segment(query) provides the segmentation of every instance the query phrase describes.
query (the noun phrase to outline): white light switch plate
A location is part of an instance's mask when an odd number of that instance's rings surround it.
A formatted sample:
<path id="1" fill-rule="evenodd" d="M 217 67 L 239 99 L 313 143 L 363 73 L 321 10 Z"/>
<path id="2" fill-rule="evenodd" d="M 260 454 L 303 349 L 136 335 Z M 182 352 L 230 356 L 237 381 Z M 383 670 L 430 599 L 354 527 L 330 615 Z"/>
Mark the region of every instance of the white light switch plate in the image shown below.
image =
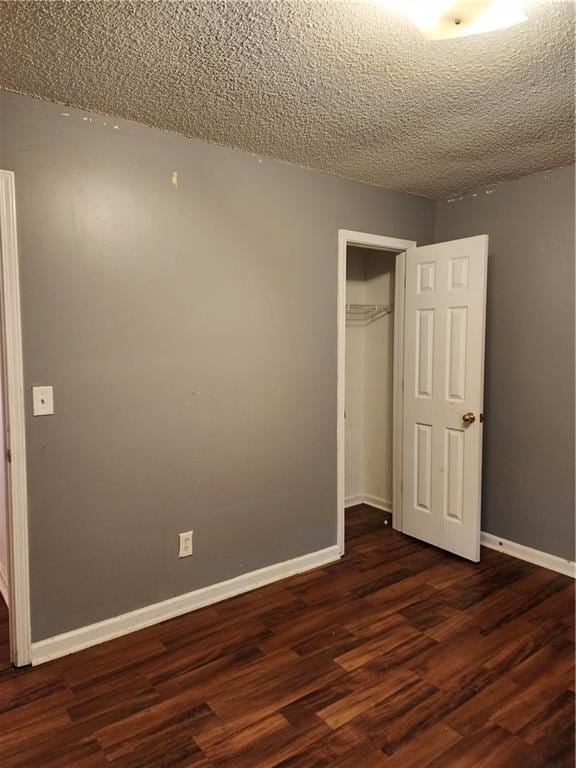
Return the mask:
<path id="1" fill-rule="evenodd" d="M 53 387 L 51 386 L 36 386 L 32 388 L 33 398 L 33 416 L 51 415 L 54 414 Z"/>

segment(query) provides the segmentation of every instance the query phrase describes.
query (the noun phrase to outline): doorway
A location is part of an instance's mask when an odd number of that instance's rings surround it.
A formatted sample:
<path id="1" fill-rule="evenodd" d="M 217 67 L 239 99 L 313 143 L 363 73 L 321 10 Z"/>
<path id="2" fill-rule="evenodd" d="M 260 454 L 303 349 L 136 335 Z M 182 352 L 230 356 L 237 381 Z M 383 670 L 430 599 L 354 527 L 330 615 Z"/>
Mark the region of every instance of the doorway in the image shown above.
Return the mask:
<path id="1" fill-rule="evenodd" d="M 342 554 L 345 548 L 345 510 L 360 504 L 366 504 L 387 514 L 388 520 L 394 528 L 401 530 L 401 505 L 399 497 L 401 489 L 402 443 L 402 387 L 405 254 L 416 242 L 351 231 L 341 230 L 339 234 L 338 350 L 338 499 L 339 543 Z"/>
<path id="2" fill-rule="evenodd" d="M 393 434 L 394 312 L 394 297 L 396 257 L 394 252 L 348 244 L 346 252 L 346 310 L 345 423 L 345 493 L 346 535 L 351 539 L 372 527 L 390 526 L 392 522 Z"/>
<path id="3" fill-rule="evenodd" d="M 475 562 L 480 559 L 480 528 L 483 414 L 483 375 L 488 237 L 483 235 L 418 247 L 416 243 L 343 230 L 339 231 L 337 452 L 338 456 L 338 544 L 344 554 L 345 508 L 362 503 L 390 514 L 393 528 Z"/>
<path id="4" fill-rule="evenodd" d="M 0 359 L 0 671 L 9 667 L 11 663 L 10 646 L 9 577 L 8 548 L 8 510 L 6 481 L 7 477 L 5 457 L 6 453 L 5 420 L 3 403 L 4 379 L 2 363 Z"/>
<path id="5" fill-rule="evenodd" d="M 6 637 L 5 628 L 9 629 L 9 662 L 17 666 L 30 664 L 31 634 L 28 553 L 28 515 L 23 365 L 19 267 L 16 212 L 15 177 L 12 171 L 0 170 L 0 362 L 2 397 L 2 439 L 0 461 L 4 469 L 4 484 L 1 501 L 5 514 L 1 529 L 6 532 L 5 588 L 7 608 L 0 618 L 0 627 L 3 633 L 0 643 L 4 655 Z"/>
<path id="6" fill-rule="evenodd" d="M 345 449 L 346 470 L 345 475 L 345 508 L 360 504 L 365 504 L 392 513 L 392 417 L 394 330 L 394 301 L 395 255 L 390 252 L 350 245 L 347 249 L 346 294 Z"/>

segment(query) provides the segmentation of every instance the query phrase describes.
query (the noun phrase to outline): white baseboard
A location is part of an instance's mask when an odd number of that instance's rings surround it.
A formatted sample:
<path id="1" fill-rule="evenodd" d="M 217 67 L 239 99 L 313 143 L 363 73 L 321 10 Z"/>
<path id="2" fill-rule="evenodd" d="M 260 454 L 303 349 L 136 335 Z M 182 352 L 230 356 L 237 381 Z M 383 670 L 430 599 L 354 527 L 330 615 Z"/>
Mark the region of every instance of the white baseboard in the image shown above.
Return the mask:
<path id="1" fill-rule="evenodd" d="M 335 545 L 318 551 L 276 564 L 179 596 L 132 611 L 112 618 L 43 640 L 31 644 L 31 663 L 36 665 L 89 647 L 226 599 L 288 577 L 338 560 L 341 556 L 338 545 Z"/>
<path id="2" fill-rule="evenodd" d="M 375 496 L 369 495 L 364 495 L 364 503 L 380 510 L 392 513 L 392 502 Z"/>
<path id="3" fill-rule="evenodd" d="M 345 508 L 347 508 L 361 504 L 365 504 L 386 512 L 392 512 L 392 502 L 378 497 L 367 494 L 356 495 L 345 499 Z"/>
<path id="4" fill-rule="evenodd" d="M 9 606 L 9 591 L 8 578 L 7 573 L 2 563 L 0 563 L 0 593 L 4 599 L 7 606 Z"/>
<path id="5" fill-rule="evenodd" d="M 489 533 L 481 532 L 481 544 L 486 547 L 496 550 L 517 558 L 543 567 L 571 577 L 576 579 L 576 563 L 542 551 L 538 550 L 501 538 Z"/>

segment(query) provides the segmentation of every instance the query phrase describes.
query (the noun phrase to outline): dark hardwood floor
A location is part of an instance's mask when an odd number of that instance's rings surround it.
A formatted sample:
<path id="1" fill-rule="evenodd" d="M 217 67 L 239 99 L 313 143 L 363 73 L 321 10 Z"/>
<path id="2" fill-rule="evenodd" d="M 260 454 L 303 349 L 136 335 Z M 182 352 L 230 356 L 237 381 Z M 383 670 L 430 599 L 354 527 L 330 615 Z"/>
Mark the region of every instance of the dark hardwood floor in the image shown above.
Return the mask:
<path id="1" fill-rule="evenodd" d="M 0 765 L 86 768 L 117 767 L 242 768 L 333 766 L 337 768 L 557 768 L 574 766 L 574 593 L 571 579 L 486 549 L 479 565 L 468 563 L 402 535 L 383 525 L 385 514 L 359 506 L 347 515 L 347 555 L 338 562 L 36 668 L 0 672 Z"/>

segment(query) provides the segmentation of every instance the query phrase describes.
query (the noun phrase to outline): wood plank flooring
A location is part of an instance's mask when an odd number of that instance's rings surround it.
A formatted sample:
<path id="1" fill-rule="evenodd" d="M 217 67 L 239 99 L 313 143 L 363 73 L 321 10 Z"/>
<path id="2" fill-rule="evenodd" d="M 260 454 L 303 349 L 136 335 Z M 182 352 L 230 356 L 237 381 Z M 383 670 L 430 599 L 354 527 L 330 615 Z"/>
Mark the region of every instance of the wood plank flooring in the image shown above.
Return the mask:
<path id="1" fill-rule="evenodd" d="M 574 765 L 574 590 L 571 579 L 486 549 L 479 565 L 470 564 L 393 531 L 382 513 L 362 505 L 347 514 L 347 554 L 340 562 L 278 583 L 36 668 L 0 672 L 0 764 L 5 768 L 25 766 L 91 768 L 114 766 L 126 768 L 305 768 L 316 766 L 355 768 L 566 768 Z"/>

